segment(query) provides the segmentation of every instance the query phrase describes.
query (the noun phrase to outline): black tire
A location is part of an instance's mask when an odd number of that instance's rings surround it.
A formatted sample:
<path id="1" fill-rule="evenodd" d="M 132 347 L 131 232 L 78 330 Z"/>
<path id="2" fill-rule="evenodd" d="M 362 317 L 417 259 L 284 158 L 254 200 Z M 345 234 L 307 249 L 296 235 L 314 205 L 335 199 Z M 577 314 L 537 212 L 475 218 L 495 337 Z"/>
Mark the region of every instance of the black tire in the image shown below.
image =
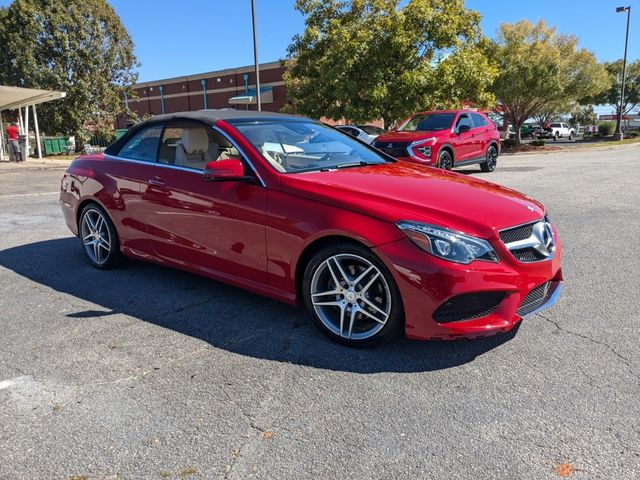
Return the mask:
<path id="1" fill-rule="evenodd" d="M 102 207 L 95 203 L 90 203 L 84 207 L 80 215 L 78 223 L 78 234 L 82 250 L 86 259 L 95 267 L 104 270 L 112 269 L 120 265 L 124 258 L 120 251 L 120 246 L 118 236 L 112 221 L 109 216 Z M 90 228 L 93 224 L 94 229 Z"/>
<path id="2" fill-rule="evenodd" d="M 559 136 L 558 132 L 555 132 L 553 137 L 554 141 L 557 141 L 559 137 Z"/>
<path id="3" fill-rule="evenodd" d="M 574 133 L 572 132 L 570 132 L 568 138 L 571 142 L 574 138 Z"/>
<path id="4" fill-rule="evenodd" d="M 311 259 L 306 267 L 301 284 L 303 301 L 313 320 L 322 333 L 335 342 L 352 347 L 369 347 L 389 341 L 400 332 L 404 324 L 404 314 L 401 295 L 393 277 L 381 260 L 368 249 L 355 243 L 341 242 L 318 251 Z M 340 272 L 340 267 L 351 283 L 366 271 L 370 271 L 361 281 L 353 285 L 347 283 Z M 374 314 L 379 319 L 375 322 L 361 312 L 366 308 L 369 314 Z M 335 292 L 330 294 L 316 293 L 319 292 Z M 334 293 L 340 289 L 344 293 Z M 350 290 L 354 295 L 348 297 Z M 339 263 L 335 263 L 336 256 Z"/>
<path id="5" fill-rule="evenodd" d="M 486 158 L 485 162 L 481 163 L 480 166 L 482 172 L 493 172 L 497 166 L 498 152 L 497 148 L 493 145 L 490 145 L 487 150 L 486 154 Z"/>
<path id="6" fill-rule="evenodd" d="M 454 162 L 453 158 L 451 154 L 448 150 L 444 149 L 438 153 L 438 161 L 437 163 L 439 168 L 446 170 L 450 170 L 454 167 Z"/>

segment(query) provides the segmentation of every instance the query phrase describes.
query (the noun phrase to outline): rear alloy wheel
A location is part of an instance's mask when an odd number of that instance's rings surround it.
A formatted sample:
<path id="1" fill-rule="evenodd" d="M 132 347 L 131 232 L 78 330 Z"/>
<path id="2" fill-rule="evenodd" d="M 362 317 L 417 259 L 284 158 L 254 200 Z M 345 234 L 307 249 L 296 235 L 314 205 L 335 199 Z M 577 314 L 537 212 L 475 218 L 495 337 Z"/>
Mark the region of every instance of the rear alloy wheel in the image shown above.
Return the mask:
<path id="1" fill-rule="evenodd" d="M 484 172 L 493 172 L 497 166 L 498 152 L 495 146 L 491 145 L 487 150 L 486 155 L 486 161 L 480 164 L 481 170 Z"/>
<path id="2" fill-rule="evenodd" d="M 574 134 L 575 133 L 571 132 L 570 131 L 568 139 L 571 141 L 572 139 L 573 141 L 574 135 Z"/>
<path id="3" fill-rule="evenodd" d="M 343 244 L 320 251 L 312 259 L 306 269 L 303 281 L 303 294 L 306 307 L 312 315 L 314 321 L 323 333 L 333 340 L 351 346 L 369 346 L 390 338 L 398 331 L 402 321 L 402 304 L 399 291 L 391 275 L 379 259 L 366 248 L 355 245 Z"/>
<path id="4" fill-rule="evenodd" d="M 554 141 L 557 141 L 559 137 L 559 133 L 557 132 L 555 132 L 554 135 Z"/>
<path id="5" fill-rule="evenodd" d="M 85 255 L 92 265 L 101 269 L 108 269 L 117 266 L 122 258 L 119 249 L 119 244 L 116 232 L 112 222 L 104 210 L 100 207 L 94 204 L 90 204 L 83 209 L 80 217 L 79 226 L 79 234 Z"/>
<path id="6" fill-rule="evenodd" d="M 438 164 L 439 168 L 446 170 L 451 170 L 453 167 L 453 159 L 451 155 L 448 150 L 442 150 L 439 152 L 438 159 Z"/>

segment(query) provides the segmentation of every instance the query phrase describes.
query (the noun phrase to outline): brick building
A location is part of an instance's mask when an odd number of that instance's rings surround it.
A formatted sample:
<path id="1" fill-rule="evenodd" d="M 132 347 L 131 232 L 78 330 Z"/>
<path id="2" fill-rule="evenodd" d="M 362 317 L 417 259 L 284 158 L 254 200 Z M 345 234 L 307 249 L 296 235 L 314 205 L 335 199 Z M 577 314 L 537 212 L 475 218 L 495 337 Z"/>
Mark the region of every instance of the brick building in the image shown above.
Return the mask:
<path id="1" fill-rule="evenodd" d="M 242 67 L 140 83 L 132 86 L 137 95 L 136 99 L 124 99 L 130 111 L 136 112 L 140 119 L 145 115 L 153 115 L 183 111 L 193 111 L 206 108 L 215 109 L 224 108 L 257 109 L 254 65 Z M 288 102 L 287 92 L 282 76 L 286 69 L 280 61 L 260 64 L 261 102 L 263 111 L 279 112 Z M 117 128 L 126 128 L 127 118 L 123 116 L 117 119 Z"/>

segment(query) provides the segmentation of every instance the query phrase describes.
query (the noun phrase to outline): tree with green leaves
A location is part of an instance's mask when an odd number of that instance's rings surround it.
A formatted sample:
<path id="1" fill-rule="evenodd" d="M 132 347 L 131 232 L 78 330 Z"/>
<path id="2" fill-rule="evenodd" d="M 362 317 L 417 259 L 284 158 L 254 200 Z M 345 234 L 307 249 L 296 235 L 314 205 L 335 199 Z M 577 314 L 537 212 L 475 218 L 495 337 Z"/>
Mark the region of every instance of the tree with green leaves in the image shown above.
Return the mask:
<path id="1" fill-rule="evenodd" d="M 605 63 L 605 67 L 610 77 L 610 87 L 593 98 L 593 103 L 603 105 L 612 105 L 615 109 L 618 123 L 620 111 L 620 97 L 622 80 L 623 60 L 617 60 L 617 61 Z M 640 102 L 640 60 L 627 65 L 626 69 L 625 96 L 622 107 L 622 113 L 625 115 L 631 112 L 637 107 Z M 620 124 L 616 123 L 616 131 L 619 131 Z"/>
<path id="2" fill-rule="evenodd" d="M 571 111 L 571 117 L 570 122 L 574 125 L 596 125 L 598 117 L 594 110 L 593 105 L 575 105 Z"/>
<path id="3" fill-rule="evenodd" d="M 465 101 L 480 106 L 493 104 L 493 96 L 486 91 L 498 72 L 485 53 L 488 43 L 481 33 L 478 13 L 465 8 L 463 0 L 409 0 L 403 7 L 400 0 L 296 0 L 295 6 L 305 17 L 305 32 L 295 36 L 288 50 L 288 70 L 284 78 L 296 112 L 317 118 L 324 116 L 335 120 L 344 119 L 357 124 L 381 117 L 387 127 L 417 110 L 460 106 Z"/>
<path id="4" fill-rule="evenodd" d="M 138 77 L 133 70 L 137 63 L 133 50 L 133 43 L 126 29 L 113 9 L 106 0 L 15 0 L 9 6 L 0 9 L 0 84 L 65 91 L 67 95 L 64 99 L 44 104 L 37 109 L 41 126 L 49 133 L 75 134 L 82 137 L 83 128 L 86 124 L 97 126 L 112 125 L 114 116 L 124 111 L 124 93 L 132 94 L 130 87 Z"/>
<path id="5" fill-rule="evenodd" d="M 562 100 L 558 102 L 552 102 L 542 108 L 532 116 L 535 121 L 539 125 L 544 128 L 549 124 L 556 121 L 560 118 L 562 114 L 568 111 L 570 107 L 569 106 L 567 101 Z"/>
<path id="6" fill-rule="evenodd" d="M 502 24 L 492 48 L 493 59 L 499 64 L 499 73 L 492 87 L 497 100 L 497 106 L 508 122 L 513 125 L 516 133 L 516 142 L 520 143 L 520 128 L 527 119 L 549 110 L 563 110 L 573 102 L 581 102 L 600 93 L 609 87 L 610 80 L 603 66 L 597 62 L 593 54 L 585 49 L 578 49 L 576 37 L 558 34 L 554 28 L 549 28 L 542 20 L 535 25 L 524 20 L 513 24 Z"/>

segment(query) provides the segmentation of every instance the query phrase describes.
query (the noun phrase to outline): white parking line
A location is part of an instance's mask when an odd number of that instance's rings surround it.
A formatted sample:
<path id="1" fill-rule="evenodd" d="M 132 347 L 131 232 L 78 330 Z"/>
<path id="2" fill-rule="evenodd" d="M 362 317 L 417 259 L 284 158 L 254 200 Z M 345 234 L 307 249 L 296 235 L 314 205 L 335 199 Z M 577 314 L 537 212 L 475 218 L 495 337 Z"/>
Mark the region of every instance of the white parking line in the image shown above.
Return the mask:
<path id="1" fill-rule="evenodd" d="M 15 385 L 15 384 L 27 381 L 29 381 L 33 378 L 30 376 L 19 376 L 11 379 L 8 379 L 0 381 L 0 390 L 9 388 Z"/>
<path id="2" fill-rule="evenodd" d="M 59 190 L 55 192 L 48 192 L 34 193 L 14 194 L 0 195 L 0 198 L 9 198 L 22 197 L 37 196 L 41 196 L 59 194 Z"/>

